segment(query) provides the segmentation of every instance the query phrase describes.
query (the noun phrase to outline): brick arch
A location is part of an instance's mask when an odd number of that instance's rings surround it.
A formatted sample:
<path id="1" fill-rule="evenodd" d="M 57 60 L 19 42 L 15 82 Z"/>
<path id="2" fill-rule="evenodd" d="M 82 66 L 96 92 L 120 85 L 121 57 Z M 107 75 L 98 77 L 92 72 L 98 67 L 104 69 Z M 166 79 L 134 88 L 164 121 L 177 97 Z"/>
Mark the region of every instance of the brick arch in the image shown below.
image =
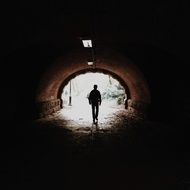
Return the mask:
<path id="1" fill-rule="evenodd" d="M 106 74 L 111 76 L 118 81 L 119 81 L 120 84 L 124 87 L 125 91 L 125 92 L 127 95 L 128 99 L 130 99 L 131 95 L 130 97 L 130 92 L 128 87 L 123 79 L 119 77 L 119 76 L 114 73 L 103 69 L 93 68 L 89 68 L 87 69 L 81 70 L 75 73 L 74 73 L 68 77 L 68 78 L 64 80 L 60 86 L 58 93 L 58 99 L 61 99 L 62 92 L 63 88 L 67 85 L 69 81 L 77 76 L 82 75 L 80 74 L 93 73 L 101 73 Z"/>
<path id="2" fill-rule="evenodd" d="M 140 71 L 129 59 L 124 56 L 113 50 L 107 49 L 103 49 L 97 53 L 96 58 L 96 68 L 94 69 L 87 65 L 86 61 L 89 55 L 87 51 L 77 50 L 72 52 L 68 55 L 63 57 L 59 57 L 51 67 L 47 71 L 42 77 L 38 89 L 36 99 L 40 114 L 45 115 L 56 111 L 60 109 L 61 102 L 60 101 L 60 90 L 66 82 L 74 76 L 78 74 L 87 72 L 91 71 L 95 72 L 96 71 L 105 73 L 110 74 L 121 82 L 130 96 L 129 107 L 139 110 L 146 107 L 151 101 L 149 89 L 145 79 L 143 75 Z"/>

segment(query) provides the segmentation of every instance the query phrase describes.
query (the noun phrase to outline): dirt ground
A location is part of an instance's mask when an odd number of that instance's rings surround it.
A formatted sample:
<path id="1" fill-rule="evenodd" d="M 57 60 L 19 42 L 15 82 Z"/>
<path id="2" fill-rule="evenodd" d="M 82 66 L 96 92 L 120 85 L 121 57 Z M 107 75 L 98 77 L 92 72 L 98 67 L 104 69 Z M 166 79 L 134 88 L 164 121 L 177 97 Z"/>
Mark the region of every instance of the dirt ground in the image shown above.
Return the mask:
<path id="1" fill-rule="evenodd" d="M 28 189 L 40 188 L 65 189 L 124 189 L 135 190 L 139 189 L 143 190 L 152 189 L 156 190 L 171 189 L 185 189 L 188 185 L 185 181 L 188 176 L 188 172 L 184 174 L 184 162 L 182 162 L 181 147 L 180 143 L 176 139 L 176 133 L 175 129 L 168 125 L 149 121 L 134 114 L 131 114 L 119 108 L 105 118 L 99 121 L 97 125 L 91 124 L 93 122 L 78 118 L 73 120 L 60 112 L 45 119 L 34 121 L 20 127 L 20 130 L 16 129 L 11 134 L 7 131 L 9 138 L 4 139 L 8 145 L 2 150 L 4 157 L 3 172 L 6 184 L 21 188 Z M 180 179 L 178 175 L 180 172 Z"/>

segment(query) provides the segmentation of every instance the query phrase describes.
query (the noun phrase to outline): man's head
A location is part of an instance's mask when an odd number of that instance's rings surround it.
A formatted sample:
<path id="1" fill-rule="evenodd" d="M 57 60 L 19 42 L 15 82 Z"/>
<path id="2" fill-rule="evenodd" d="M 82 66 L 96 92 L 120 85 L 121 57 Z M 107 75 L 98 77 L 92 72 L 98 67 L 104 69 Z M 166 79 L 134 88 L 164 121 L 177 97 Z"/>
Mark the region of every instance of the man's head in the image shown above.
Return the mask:
<path id="1" fill-rule="evenodd" d="M 94 85 L 94 89 L 96 90 L 98 86 L 96 85 Z"/>

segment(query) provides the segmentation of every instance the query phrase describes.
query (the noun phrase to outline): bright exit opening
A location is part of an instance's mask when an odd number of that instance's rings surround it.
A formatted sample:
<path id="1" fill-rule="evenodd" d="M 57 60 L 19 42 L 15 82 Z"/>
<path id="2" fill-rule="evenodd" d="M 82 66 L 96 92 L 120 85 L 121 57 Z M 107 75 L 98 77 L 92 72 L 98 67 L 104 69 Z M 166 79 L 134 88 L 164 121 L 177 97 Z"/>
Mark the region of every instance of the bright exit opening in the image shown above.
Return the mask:
<path id="1" fill-rule="evenodd" d="M 81 124 L 92 122 L 92 109 L 88 99 L 90 93 L 95 83 L 97 85 L 101 95 L 102 101 L 101 106 L 99 106 L 98 123 L 106 123 L 109 118 L 113 118 L 113 115 L 119 110 L 125 111 L 125 102 L 127 98 L 127 95 L 124 88 L 120 83 L 120 82 L 109 75 L 100 73 L 88 73 L 82 74 L 77 76 L 68 82 L 68 83 L 63 89 L 61 99 L 62 97 L 63 106 L 62 113 L 65 118 Z"/>

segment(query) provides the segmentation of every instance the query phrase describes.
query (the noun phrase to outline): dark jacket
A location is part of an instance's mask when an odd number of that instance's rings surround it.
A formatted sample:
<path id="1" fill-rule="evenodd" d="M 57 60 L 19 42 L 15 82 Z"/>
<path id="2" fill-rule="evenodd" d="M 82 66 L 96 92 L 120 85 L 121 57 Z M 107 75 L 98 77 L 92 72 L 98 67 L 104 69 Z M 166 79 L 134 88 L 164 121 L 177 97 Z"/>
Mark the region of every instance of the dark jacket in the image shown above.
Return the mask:
<path id="1" fill-rule="evenodd" d="M 91 91 L 89 97 L 89 104 L 96 104 L 100 103 L 101 105 L 101 95 L 99 91 L 94 89 L 94 90 Z"/>

